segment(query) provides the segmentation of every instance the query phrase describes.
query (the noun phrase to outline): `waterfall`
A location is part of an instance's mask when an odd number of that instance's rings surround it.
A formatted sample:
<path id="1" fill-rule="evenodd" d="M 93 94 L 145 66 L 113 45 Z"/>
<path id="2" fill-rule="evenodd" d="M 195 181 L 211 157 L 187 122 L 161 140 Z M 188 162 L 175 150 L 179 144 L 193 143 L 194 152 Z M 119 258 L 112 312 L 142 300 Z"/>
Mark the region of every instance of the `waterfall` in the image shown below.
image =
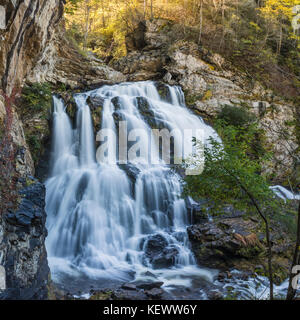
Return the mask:
<path id="1" fill-rule="evenodd" d="M 179 175 L 172 170 L 170 166 L 160 159 L 158 151 L 151 150 L 151 157 L 157 162 L 154 166 L 143 155 L 133 156 L 127 166 L 118 160 L 118 142 L 112 142 L 109 146 L 108 156 L 97 161 L 94 130 L 88 99 L 97 99 L 101 102 L 101 128 L 126 136 L 132 128 L 148 135 L 139 134 L 139 145 L 147 151 L 149 146 L 146 136 L 152 135 L 151 126 L 175 130 L 174 147 L 181 151 L 183 142 L 176 139 L 176 133 L 187 129 L 196 130 L 201 129 L 199 138 L 205 144 L 210 136 L 217 137 L 216 133 L 198 117 L 191 113 L 185 106 L 184 94 L 179 87 L 166 86 L 168 93 L 161 97 L 154 82 L 143 82 L 104 86 L 99 89 L 74 96 L 77 107 L 76 123 L 72 126 L 62 101 L 54 96 L 53 129 L 53 156 L 50 175 L 46 183 L 47 194 L 46 203 L 48 236 L 46 243 L 52 274 L 63 272 L 78 272 L 92 278 L 115 279 L 126 281 L 132 279 L 133 272 L 135 279 L 143 278 L 148 270 L 159 279 L 163 280 L 166 286 L 190 284 L 189 277 L 197 276 L 212 280 L 213 273 L 208 270 L 197 267 L 195 259 L 190 249 L 186 230 L 189 220 L 185 202 L 181 197 L 182 185 Z M 116 119 L 126 121 L 128 132 L 120 132 Z M 129 142 L 128 148 L 134 143 Z"/>

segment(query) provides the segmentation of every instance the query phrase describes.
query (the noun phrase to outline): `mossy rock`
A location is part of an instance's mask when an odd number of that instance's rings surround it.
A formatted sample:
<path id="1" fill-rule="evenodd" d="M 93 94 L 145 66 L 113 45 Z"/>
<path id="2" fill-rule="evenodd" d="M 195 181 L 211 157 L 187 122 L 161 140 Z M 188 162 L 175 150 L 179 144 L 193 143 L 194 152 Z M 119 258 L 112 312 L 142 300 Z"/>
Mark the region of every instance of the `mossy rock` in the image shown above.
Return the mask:
<path id="1" fill-rule="evenodd" d="M 246 125 L 255 121 L 255 115 L 249 112 L 245 107 L 241 107 L 230 105 L 225 105 L 219 113 L 217 118 L 223 120 L 227 123 L 234 126 L 238 126 L 242 127 Z"/>
<path id="2" fill-rule="evenodd" d="M 142 97 L 137 97 L 136 100 L 137 106 L 139 110 L 140 113 L 145 117 L 155 117 L 153 110 L 151 110 L 150 106 L 146 98 Z"/>
<path id="3" fill-rule="evenodd" d="M 49 119 L 52 103 L 52 96 L 53 92 L 52 88 L 50 84 L 46 82 L 47 83 L 34 83 L 29 85 L 25 85 L 22 91 L 21 98 L 21 113 L 22 119 L 27 116 L 31 117 L 34 115 L 39 114 L 45 118 L 43 119 Z"/>
<path id="4" fill-rule="evenodd" d="M 146 98 L 142 97 L 137 97 L 136 100 L 137 105 L 138 109 L 144 120 L 149 126 L 150 128 L 155 129 L 159 129 L 168 128 L 167 124 L 163 119 L 159 119 L 157 115 L 151 110 L 150 106 Z"/>
<path id="5" fill-rule="evenodd" d="M 188 106 L 194 106 L 197 101 L 201 101 L 203 97 L 203 95 L 195 95 L 188 92 L 185 92 L 185 101 Z"/>
<path id="6" fill-rule="evenodd" d="M 263 247 L 261 246 L 246 246 L 248 247 L 244 247 L 237 251 L 237 255 L 238 255 L 245 258 L 249 259 L 254 258 L 258 256 L 261 256 L 265 254 L 265 251 Z"/>
<path id="7" fill-rule="evenodd" d="M 122 106 L 120 97 L 113 97 L 115 98 L 111 99 L 111 103 L 114 105 L 115 111 L 118 111 L 122 109 Z"/>
<path id="8" fill-rule="evenodd" d="M 171 102 L 171 96 L 169 86 L 162 82 L 155 82 L 155 86 L 159 94 L 161 99 L 166 102 Z"/>
<path id="9" fill-rule="evenodd" d="M 213 94 L 211 90 L 207 90 L 204 94 L 202 98 L 202 101 L 206 101 L 211 99 L 213 95 Z"/>
<path id="10" fill-rule="evenodd" d="M 99 291 L 101 292 L 96 292 L 91 296 L 89 300 L 110 300 L 112 296 L 113 292 L 111 291 Z"/>

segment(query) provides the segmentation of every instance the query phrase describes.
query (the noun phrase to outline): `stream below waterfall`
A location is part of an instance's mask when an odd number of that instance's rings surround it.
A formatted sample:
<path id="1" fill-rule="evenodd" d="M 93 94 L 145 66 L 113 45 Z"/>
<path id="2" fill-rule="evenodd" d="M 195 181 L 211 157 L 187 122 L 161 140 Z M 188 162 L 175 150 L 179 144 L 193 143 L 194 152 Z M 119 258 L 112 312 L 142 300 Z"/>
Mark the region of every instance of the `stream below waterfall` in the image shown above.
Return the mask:
<path id="1" fill-rule="evenodd" d="M 151 159 L 155 158 L 155 165 L 148 159 L 149 141 L 152 137 L 151 127 L 172 129 L 178 133 L 192 129 L 192 137 L 197 130 L 197 139 L 206 144 L 210 136 L 219 139 L 214 130 L 186 108 L 184 94 L 179 87 L 166 86 L 167 92 L 162 98 L 154 82 L 147 81 L 135 83 L 124 83 L 110 86 L 106 85 L 96 90 L 73 95 L 77 106 L 76 117 L 73 122 L 67 113 L 63 100 L 53 96 L 53 133 L 51 168 L 48 179 L 45 183 L 47 192 L 46 203 L 48 236 L 46 242 L 49 263 L 53 280 L 72 292 L 88 293 L 91 286 L 98 289 L 114 287 L 125 282 L 142 280 L 163 282 L 163 289 L 179 299 L 193 297 L 199 299 L 206 299 L 203 287 L 217 287 L 216 281 L 217 271 L 199 267 L 191 251 L 186 230 L 190 220 L 185 201 L 181 196 L 182 188 L 181 177 L 159 156 L 159 145 L 155 150 L 151 150 Z M 108 134 L 115 135 L 119 139 L 103 140 L 102 145 L 106 143 L 107 151 L 98 153 L 94 125 L 107 130 Z M 119 141 L 121 136 L 130 138 L 126 149 L 132 149 L 130 161 L 123 163 L 119 158 Z M 102 123 L 93 123 L 90 105 L 90 100 L 99 102 L 97 111 Z M 186 143 L 174 137 L 174 150 L 183 150 Z M 126 131 L 120 131 L 119 121 L 126 123 Z M 184 289 L 194 292 L 191 294 L 179 294 Z M 134 148 L 134 141 L 139 145 L 140 151 Z M 134 128 L 136 135 L 129 137 Z"/>

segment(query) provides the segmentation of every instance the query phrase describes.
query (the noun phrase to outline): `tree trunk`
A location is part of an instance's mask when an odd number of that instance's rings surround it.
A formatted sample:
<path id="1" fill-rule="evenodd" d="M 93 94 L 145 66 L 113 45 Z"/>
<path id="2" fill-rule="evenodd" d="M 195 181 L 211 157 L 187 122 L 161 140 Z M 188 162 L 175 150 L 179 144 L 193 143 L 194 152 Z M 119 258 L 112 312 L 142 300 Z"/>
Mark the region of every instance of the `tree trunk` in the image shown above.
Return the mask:
<path id="1" fill-rule="evenodd" d="M 88 48 L 87 47 L 87 41 L 89 30 L 90 11 L 90 8 L 89 3 L 90 5 L 90 0 L 85 0 L 86 12 L 85 21 L 85 25 L 84 42 L 84 49 Z"/>
<path id="2" fill-rule="evenodd" d="M 241 184 L 237 178 L 236 179 L 239 183 L 241 187 L 248 196 L 251 201 L 255 207 L 258 213 L 264 222 L 265 224 L 265 230 L 267 242 L 268 252 L 268 262 L 269 280 L 270 296 L 270 300 L 274 300 L 274 284 L 273 280 L 272 259 L 272 247 L 270 237 L 269 225 L 268 220 L 264 214 L 263 213 L 255 199 L 251 193 Z"/>
<path id="3" fill-rule="evenodd" d="M 299 200 L 298 214 L 297 233 L 297 235 L 295 247 L 292 264 L 290 274 L 289 281 L 289 285 L 286 299 L 288 300 L 292 300 L 295 296 L 296 292 L 296 289 L 292 287 L 292 282 L 295 275 L 295 274 L 292 273 L 292 270 L 294 266 L 299 265 L 300 261 L 299 251 L 300 243 L 300 202 Z"/>
<path id="4" fill-rule="evenodd" d="M 273 300 L 274 296 L 273 292 L 274 292 L 273 288 L 274 286 L 273 281 L 272 260 L 272 247 L 270 237 L 270 233 L 268 220 L 260 208 L 260 207 L 253 195 L 248 190 L 240 181 L 238 177 L 237 177 L 224 167 L 225 171 L 236 180 L 237 183 L 249 198 L 256 209 L 260 217 L 261 217 L 265 224 L 265 231 L 267 240 L 268 254 L 269 283 L 270 291 L 270 300 Z"/>
<path id="5" fill-rule="evenodd" d="M 153 0 L 151 0 L 150 6 L 151 12 L 151 21 L 153 18 Z"/>
<path id="6" fill-rule="evenodd" d="M 104 0 L 101 1 L 102 16 L 102 25 L 104 29 L 106 26 L 105 15 L 104 4 Z"/>
<path id="7" fill-rule="evenodd" d="M 278 47 L 277 54 L 280 54 L 281 50 L 282 44 L 283 30 L 282 23 L 280 20 L 280 29 L 279 36 Z"/>
<path id="8" fill-rule="evenodd" d="M 200 0 L 200 16 L 199 31 L 198 44 L 200 44 L 202 35 L 203 19 L 203 0 Z"/>
<path id="9" fill-rule="evenodd" d="M 272 260 L 272 247 L 270 237 L 269 225 L 267 219 L 265 221 L 266 236 L 267 240 L 268 252 L 268 265 L 269 273 L 270 291 L 270 300 L 272 300 L 274 299 L 274 295 L 273 288 L 274 287 L 273 280 Z"/>
<path id="10" fill-rule="evenodd" d="M 144 21 L 146 18 L 146 12 L 147 4 L 147 0 L 144 0 Z"/>
<path id="11" fill-rule="evenodd" d="M 222 28 L 223 26 L 222 36 L 220 42 L 219 48 L 221 49 L 222 46 L 225 38 L 225 32 L 226 34 L 225 25 L 225 1 L 227 0 L 222 0 L 221 10 L 222 16 Z"/>

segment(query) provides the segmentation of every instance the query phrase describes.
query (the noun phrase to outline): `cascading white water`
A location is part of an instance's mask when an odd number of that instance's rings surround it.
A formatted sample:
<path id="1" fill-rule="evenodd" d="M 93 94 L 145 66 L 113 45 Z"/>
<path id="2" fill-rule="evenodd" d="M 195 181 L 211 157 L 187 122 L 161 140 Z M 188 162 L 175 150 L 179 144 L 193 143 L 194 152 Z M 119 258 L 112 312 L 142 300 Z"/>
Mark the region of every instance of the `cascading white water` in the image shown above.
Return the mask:
<path id="1" fill-rule="evenodd" d="M 97 163 L 91 114 L 87 101 L 88 97 L 102 99 L 103 105 L 101 127 L 117 132 L 115 115 L 126 122 L 128 129 L 140 129 L 151 134 L 149 122 L 143 115 L 140 102 L 146 103 L 156 125 L 163 126 L 171 130 L 202 129 L 203 135 L 199 138 L 205 143 L 210 136 L 217 137 L 216 133 L 199 118 L 191 113 L 184 105 L 184 95 L 179 87 L 167 87 L 169 92 L 167 100 L 161 98 L 153 81 L 106 86 L 90 92 L 75 95 L 77 110 L 76 124 L 73 130 L 62 101 L 54 96 L 53 129 L 53 157 L 51 174 L 46 183 L 47 192 L 46 209 L 48 214 L 47 225 L 49 233 L 46 243 L 52 274 L 77 271 L 94 278 L 118 279 L 125 282 L 130 279 L 133 271 L 136 279 L 143 278 L 146 271 L 151 270 L 159 280 L 163 280 L 166 286 L 190 284 L 189 276 L 201 276 L 212 281 L 213 273 L 207 270 L 198 268 L 188 243 L 186 228 L 189 222 L 185 202 L 181 197 L 181 178 L 162 161 L 155 165 L 149 164 L 148 159 L 141 156 L 132 159 L 130 165 L 136 173 L 135 179 L 130 179 L 125 170 L 117 161 L 117 144 L 112 143 L 108 157 Z M 159 237 L 168 253 L 172 251 L 175 257 L 172 266 L 153 266 L 146 252 L 153 236 Z M 142 148 L 148 145 L 147 138 L 141 134 L 139 144 Z M 159 158 L 159 152 L 152 151 L 151 157 Z M 127 132 L 122 133 L 127 136 Z"/>

